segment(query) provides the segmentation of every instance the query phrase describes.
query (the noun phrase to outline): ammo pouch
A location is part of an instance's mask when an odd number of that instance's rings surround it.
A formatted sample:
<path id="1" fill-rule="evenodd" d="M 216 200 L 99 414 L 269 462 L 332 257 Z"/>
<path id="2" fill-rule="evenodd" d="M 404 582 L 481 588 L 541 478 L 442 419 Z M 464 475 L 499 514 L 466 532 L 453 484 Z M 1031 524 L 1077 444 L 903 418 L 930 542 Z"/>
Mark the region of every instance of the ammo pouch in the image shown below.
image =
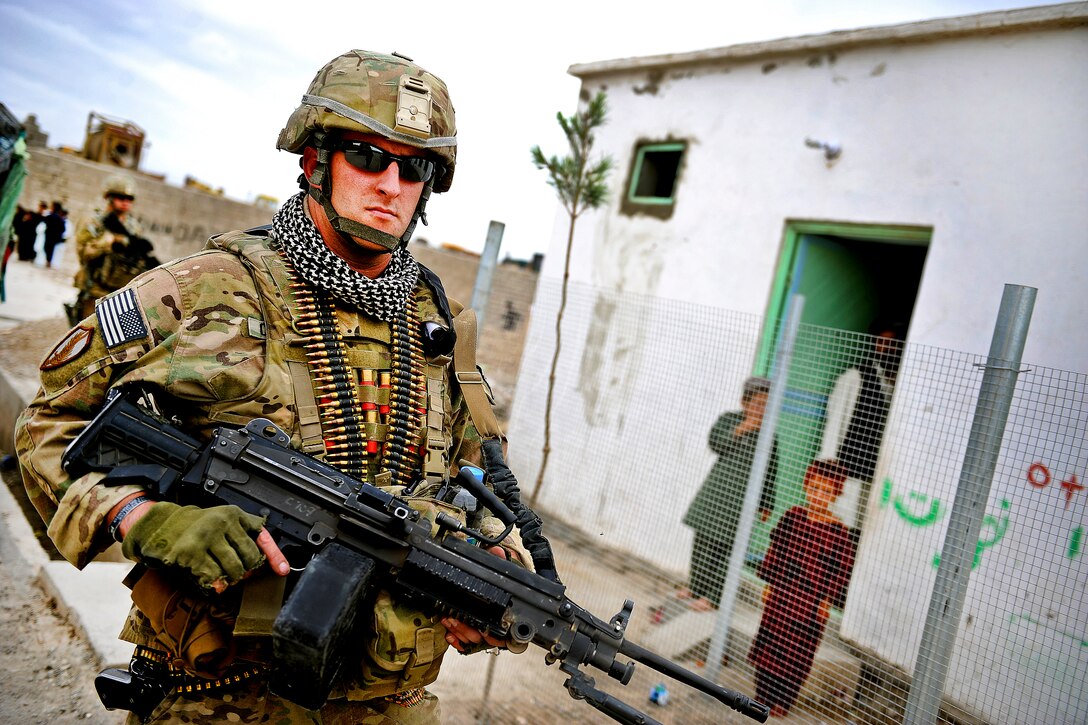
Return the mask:
<path id="1" fill-rule="evenodd" d="M 131 587 L 131 597 L 134 604 L 148 619 L 158 641 L 188 672 L 210 678 L 221 677 L 234 659 L 233 629 L 237 602 L 229 594 L 213 599 L 189 592 L 190 588 L 179 584 L 161 571 L 149 569 L 145 571 Z"/>
<path id="2" fill-rule="evenodd" d="M 424 687 L 437 679 L 442 657 L 449 645 L 445 638 L 446 630 L 440 622 L 440 616 L 429 616 L 408 602 L 394 600 L 387 590 L 379 590 L 374 598 L 371 626 L 365 633 L 365 650 L 351 676 L 345 679 L 345 693 L 348 700 L 364 700 L 391 695 L 405 690 Z M 408 497 L 406 501 L 422 514 L 421 519 L 433 522 L 440 510 L 464 522 L 464 513 L 461 509 L 432 499 Z M 391 493 L 401 494 L 400 489 L 388 488 Z"/>
<path id="3" fill-rule="evenodd" d="M 395 603 L 388 591 L 381 590 L 376 595 L 373 607 L 372 630 L 365 635 L 367 639 L 364 653 L 353 676 L 344 684 L 348 700 L 363 700 L 387 696 L 408 689 L 423 687 L 437 680 L 442 656 L 449 646 L 445 639 L 446 629 L 440 624 L 438 616 L 429 617 L 410 605 Z"/>

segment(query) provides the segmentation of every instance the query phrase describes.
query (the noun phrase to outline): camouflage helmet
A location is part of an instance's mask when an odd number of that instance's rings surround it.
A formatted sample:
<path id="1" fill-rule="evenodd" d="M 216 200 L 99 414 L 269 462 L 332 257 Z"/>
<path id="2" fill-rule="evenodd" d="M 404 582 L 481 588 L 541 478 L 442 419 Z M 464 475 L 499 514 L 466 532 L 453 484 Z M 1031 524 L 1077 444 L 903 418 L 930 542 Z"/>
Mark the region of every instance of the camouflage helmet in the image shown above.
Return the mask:
<path id="1" fill-rule="evenodd" d="M 438 157 L 443 166 L 433 185 L 435 193 L 450 189 L 456 161 L 456 137 L 455 114 L 445 83 L 404 56 L 383 54 L 361 50 L 352 50 L 330 61 L 315 76 L 302 100 L 278 135 L 277 148 L 299 154 L 306 145 L 313 145 L 314 132 L 353 131 L 379 135 L 391 140 L 426 150 Z"/>
<path id="2" fill-rule="evenodd" d="M 116 175 L 109 178 L 105 186 L 103 196 L 107 198 L 112 196 L 121 197 L 125 196 L 134 198 L 136 194 L 136 187 L 134 182 L 130 177 L 123 175 Z"/>

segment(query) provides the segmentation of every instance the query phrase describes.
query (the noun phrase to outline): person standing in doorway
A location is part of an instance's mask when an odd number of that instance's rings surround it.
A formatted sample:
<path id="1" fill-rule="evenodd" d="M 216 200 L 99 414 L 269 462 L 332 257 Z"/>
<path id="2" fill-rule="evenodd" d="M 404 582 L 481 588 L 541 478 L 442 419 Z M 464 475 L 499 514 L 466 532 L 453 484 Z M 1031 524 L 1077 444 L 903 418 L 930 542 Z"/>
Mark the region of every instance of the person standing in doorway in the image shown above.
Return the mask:
<path id="1" fill-rule="evenodd" d="M 848 477 L 836 510 L 857 540 L 880 449 L 902 353 L 903 328 L 901 324 L 877 320 L 870 328 L 873 336 L 863 342 L 869 349 L 862 362 L 847 369 L 837 378 L 828 399 L 824 428 L 818 458 L 827 460 L 835 459 L 846 469 Z"/>

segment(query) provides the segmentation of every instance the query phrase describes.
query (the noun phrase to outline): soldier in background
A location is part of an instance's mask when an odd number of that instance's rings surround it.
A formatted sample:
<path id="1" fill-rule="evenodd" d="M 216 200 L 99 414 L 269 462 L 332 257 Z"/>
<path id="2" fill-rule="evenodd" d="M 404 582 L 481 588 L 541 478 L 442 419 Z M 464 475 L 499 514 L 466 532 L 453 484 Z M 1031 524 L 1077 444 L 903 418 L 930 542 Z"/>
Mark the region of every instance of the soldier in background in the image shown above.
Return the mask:
<path id="1" fill-rule="evenodd" d="M 74 325 L 93 314 L 96 300 L 123 287 L 137 275 L 159 265 L 159 261 L 152 255 L 152 243 L 145 238 L 139 222 L 130 214 L 135 198 L 135 183 L 127 176 L 115 176 L 108 180 L 105 190 L 106 208 L 103 214 L 81 225 L 75 235 L 80 267 L 73 282 L 78 292 L 75 303 L 66 307 L 70 323 Z"/>
<path id="2" fill-rule="evenodd" d="M 200 508 L 153 500 L 137 485 L 102 486 L 100 472 L 71 479 L 60 465 L 65 448 L 100 408 L 109 392 L 130 384 L 152 393 L 158 406 L 192 436 L 206 440 L 216 428 L 266 417 L 289 434 L 292 446 L 398 495 L 432 518 L 439 509 L 464 518 L 465 511 L 435 498 L 461 460 L 494 459 L 492 446 L 482 455 L 481 435 L 491 443 L 500 436 L 481 375 L 461 375 L 463 344 L 475 345 L 475 329 L 455 340 L 453 321 L 462 306 L 445 296 L 439 278 L 415 261 L 406 246 L 431 194 L 448 191 L 454 174 L 457 140 L 453 107 L 444 82 L 404 57 L 354 50 L 334 59 L 320 70 L 279 136 L 277 147 L 300 156 L 302 192 L 285 202 L 268 228 L 219 234 L 202 252 L 154 269 L 101 301 L 52 351 L 41 364 L 42 389 L 17 424 L 16 441 L 25 487 L 61 554 L 81 568 L 116 540 L 127 557 L 148 567 L 130 581 L 135 607 L 120 637 L 137 645 L 133 670 L 170 666 L 169 693 L 144 722 L 363 723 L 367 725 L 437 725 L 441 720 L 438 701 L 425 687 L 436 678 L 447 646 L 465 652 L 506 644 L 449 616 L 421 611 L 387 591 L 374 592 L 372 611 L 358 613 L 364 629 L 326 705 L 313 712 L 268 691 L 271 624 L 283 598 L 263 588 L 290 573 L 287 561 L 258 517 L 231 505 Z M 515 531 L 490 552 L 534 569 L 534 560 Z M 133 193 L 114 187 L 108 193 L 113 211 L 127 211 Z M 81 257 L 89 239 L 110 239 L 103 221 L 101 236 L 81 235 Z M 485 515 L 479 529 L 493 531 L 499 520 Z M 244 638 L 234 630 L 235 617 L 248 623 Z"/>

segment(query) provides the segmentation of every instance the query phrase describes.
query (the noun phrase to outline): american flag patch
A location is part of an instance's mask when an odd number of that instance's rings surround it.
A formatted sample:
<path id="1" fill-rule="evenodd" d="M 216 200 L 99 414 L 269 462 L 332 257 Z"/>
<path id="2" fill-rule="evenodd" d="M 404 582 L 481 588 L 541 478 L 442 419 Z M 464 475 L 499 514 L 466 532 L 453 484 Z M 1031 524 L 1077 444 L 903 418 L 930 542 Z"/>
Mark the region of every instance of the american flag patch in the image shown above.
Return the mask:
<path id="1" fill-rule="evenodd" d="M 101 331 L 107 348 L 112 348 L 134 340 L 147 337 L 148 332 L 136 303 L 135 292 L 130 289 L 125 289 L 101 299 L 96 308 L 96 313 Z"/>

